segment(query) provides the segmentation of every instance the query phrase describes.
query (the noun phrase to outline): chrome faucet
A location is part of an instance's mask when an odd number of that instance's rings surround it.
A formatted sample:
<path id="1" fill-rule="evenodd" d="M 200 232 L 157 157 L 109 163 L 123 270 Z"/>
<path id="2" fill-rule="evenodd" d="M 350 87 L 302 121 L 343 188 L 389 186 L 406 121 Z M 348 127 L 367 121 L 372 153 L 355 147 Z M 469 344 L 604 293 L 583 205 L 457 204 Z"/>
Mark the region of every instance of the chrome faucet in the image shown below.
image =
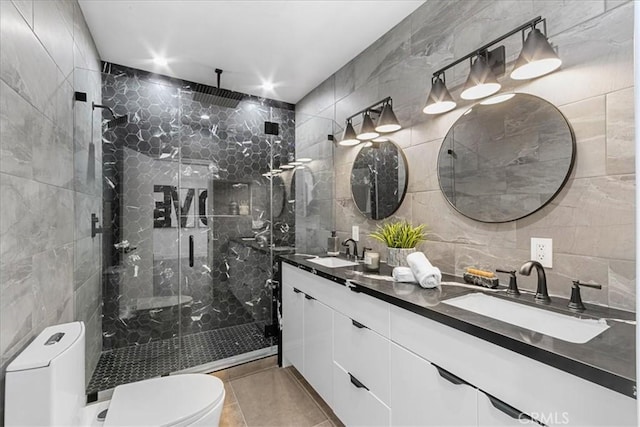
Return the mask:
<path id="1" fill-rule="evenodd" d="M 520 274 L 524 275 L 529 276 L 533 267 L 535 267 L 537 271 L 537 288 L 534 301 L 537 303 L 548 304 L 552 301 L 548 294 L 545 271 L 543 266 L 539 262 L 531 260 L 523 264 L 520 269 Z"/>
<path id="2" fill-rule="evenodd" d="M 342 246 L 346 247 L 346 257 L 348 258 L 350 257 L 350 253 L 349 242 L 352 242 L 353 244 L 354 253 L 354 257 L 357 262 L 358 258 L 358 251 L 357 242 L 351 238 L 349 238 L 342 242 Z"/>

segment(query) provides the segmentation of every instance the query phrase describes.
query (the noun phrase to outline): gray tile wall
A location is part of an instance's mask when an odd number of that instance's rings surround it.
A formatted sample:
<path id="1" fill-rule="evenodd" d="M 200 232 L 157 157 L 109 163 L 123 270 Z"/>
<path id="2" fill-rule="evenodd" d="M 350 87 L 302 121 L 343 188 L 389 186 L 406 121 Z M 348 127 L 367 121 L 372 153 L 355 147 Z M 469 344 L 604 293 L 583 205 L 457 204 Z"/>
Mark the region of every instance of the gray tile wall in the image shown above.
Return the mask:
<path id="1" fill-rule="evenodd" d="M 0 377 L 0 423 L 3 418 L 4 396 L 4 372 L 8 363 L 46 326 L 81 319 L 88 323 L 88 346 L 100 336 L 100 310 L 97 303 L 100 292 L 100 263 L 94 258 L 80 264 L 79 255 L 95 249 L 96 239 L 87 238 L 89 220 L 78 211 L 94 209 L 102 196 L 93 190 L 85 191 L 80 188 L 88 178 L 87 170 L 99 168 L 100 163 L 90 166 L 88 152 L 81 152 L 89 138 L 74 143 L 74 121 L 84 121 L 83 128 L 90 127 L 90 106 L 81 117 L 73 98 L 78 68 L 99 70 L 98 54 L 76 0 L 52 1 L 23 1 L 0 1 Z M 91 347 L 87 359 L 88 371 L 95 365 L 99 348 Z M 85 83 L 80 90 L 87 91 L 95 86 L 100 94 L 100 79 Z"/>
<path id="2" fill-rule="evenodd" d="M 463 0 L 426 3 L 311 92 L 296 105 L 297 115 L 327 117 L 343 126 L 345 117 L 386 96 L 393 96 L 395 112 L 405 128 L 391 136 L 405 150 L 409 163 L 409 192 L 395 217 L 429 225 L 429 241 L 421 247 L 429 258 L 445 272 L 461 274 L 467 265 L 490 269 L 520 266 L 529 256 L 530 237 L 554 238 L 554 267 L 547 274 L 551 294 L 568 296 L 572 279 L 602 283 L 603 290 L 584 290 L 583 299 L 633 311 L 635 303 L 635 220 L 635 196 L 633 90 L 633 2 L 600 0 L 574 1 L 506 0 L 502 1 Z M 558 48 L 564 65 L 560 71 L 532 81 L 514 82 L 507 77 L 501 78 L 504 88 L 543 97 L 561 109 L 574 129 L 577 141 L 576 164 L 568 183 L 549 206 L 519 221 L 503 224 L 485 224 L 465 218 L 451 208 L 440 192 L 436 170 L 438 150 L 449 128 L 472 103 L 459 101 L 458 108 L 444 115 L 428 116 L 422 113 L 432 72 L 539 14 L 547 19 L 549 38 Z M 349 179 L 351 167 L 358 149 L 339 147 L 333 156 L 335 177 L 334 222 L 341 238 L 350 237 L 351 225 L 360 225 L 361 240 L 385 253 L 368 235 L 377 223 L 365 219 L 355 208 L 350 194 Z M 457 100 L 469 68 L 458 64 L 447 76 L 448 87 Z M 520 37 L 515 36 L 506 40 L 507 58 L 512 63 L 520 51 Z M 522 277 L 519 282 L 524 288 L 535 289 L 535 278 Z"/>

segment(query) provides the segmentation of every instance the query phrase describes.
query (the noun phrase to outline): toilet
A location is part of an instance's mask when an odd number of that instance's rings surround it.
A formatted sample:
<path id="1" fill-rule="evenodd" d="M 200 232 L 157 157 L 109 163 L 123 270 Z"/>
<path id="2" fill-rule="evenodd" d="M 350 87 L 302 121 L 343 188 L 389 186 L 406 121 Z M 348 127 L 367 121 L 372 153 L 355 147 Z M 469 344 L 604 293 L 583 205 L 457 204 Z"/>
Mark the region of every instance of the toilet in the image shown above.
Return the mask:
<path id="1" fill-rule="evenodd" d="M 183 374 L 145 380 L 116 387 L 110 400 L 86 404 L 85 385 L 85 327 L 83 322 L 73 322 L 46 328 L 7 367 L 5 393 L 5 423 L 7 427 L 20 426 L 100 426 L 104 427 L 123 426 L 218 426 L 225 397 L 223 382 L 214 376 L 203 374 Z"/>

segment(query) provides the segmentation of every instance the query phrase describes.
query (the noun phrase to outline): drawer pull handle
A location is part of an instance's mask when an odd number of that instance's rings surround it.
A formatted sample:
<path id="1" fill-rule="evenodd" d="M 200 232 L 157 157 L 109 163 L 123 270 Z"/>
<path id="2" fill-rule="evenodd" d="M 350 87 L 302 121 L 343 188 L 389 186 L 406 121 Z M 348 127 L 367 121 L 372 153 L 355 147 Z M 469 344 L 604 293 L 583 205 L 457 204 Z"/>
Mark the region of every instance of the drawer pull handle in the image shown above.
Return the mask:
<path id="1" fill-rule="evenodd" d="M 315 300 L 315 298 L 307 294 L 305 294 L 305 298 L 309 300 Z"/>
<path id="2" fill-rule="evenodd" d="M 298 289 L 297 288 L 293 288 L 293 291 L 296 293 L 301 293 L 303 292 Z"/>
<path id="3" fill-rule="evenodd" d="M 469 385 L 468 383 L 450 372 L 445 370 L 434 364 L 433 366 L 438 370 L 439 375 L 448 381 L 454 384 L 458 385 L 462 385 L 464 384 Z"/>
<path id="4" fill-rule="evenodd" d="M 358 321 L 352 319 L 352 324 L 357 328 L 361 329 L 365 328 L 366 329 L 367 327 L 359 322 L 356 322 Z"/>
<path id="5" fill-rule="evenodd" d="M 351 374 L 349 372 L 350 381 L 355 387 L 359 388 L 363 388 L 368 391 L 370 390 L 362 383 L 356 378 Z"/>
<path id="6" fill-rule="evenodd" d="M 492 396 L 485 393 L 488 398 L 493 406 L 500 411 L 512 418 L 520 420 L 521 419 L 532 420 L 532 418 L 526 414 L 523 413 L 515 408 L 500 400 Z"/>
<path id="7" fill-rule="evenodd" d="M 361 293 L 361 291 L 353 282 L 347 281 L 347 287 L 353 292 L 357 293 Z"/>

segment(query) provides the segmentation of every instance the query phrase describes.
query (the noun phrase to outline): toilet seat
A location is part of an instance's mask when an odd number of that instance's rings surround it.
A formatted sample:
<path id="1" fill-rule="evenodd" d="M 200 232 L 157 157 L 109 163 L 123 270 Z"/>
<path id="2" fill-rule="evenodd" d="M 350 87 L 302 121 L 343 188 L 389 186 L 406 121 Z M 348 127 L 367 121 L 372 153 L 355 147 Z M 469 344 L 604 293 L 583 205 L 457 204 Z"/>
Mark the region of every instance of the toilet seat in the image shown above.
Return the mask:
<path id="1" fill-rule="evenodd" d="M 202 374 L 184 374 L 146 380 L 119 386 L 115 388 L 104 423 L 104 427 L 141 426 L 170 426 L 174 427 L 188 425 L 206 415 L 224 399 L 224 387 L 222 381 L 213 376 Z"/>

